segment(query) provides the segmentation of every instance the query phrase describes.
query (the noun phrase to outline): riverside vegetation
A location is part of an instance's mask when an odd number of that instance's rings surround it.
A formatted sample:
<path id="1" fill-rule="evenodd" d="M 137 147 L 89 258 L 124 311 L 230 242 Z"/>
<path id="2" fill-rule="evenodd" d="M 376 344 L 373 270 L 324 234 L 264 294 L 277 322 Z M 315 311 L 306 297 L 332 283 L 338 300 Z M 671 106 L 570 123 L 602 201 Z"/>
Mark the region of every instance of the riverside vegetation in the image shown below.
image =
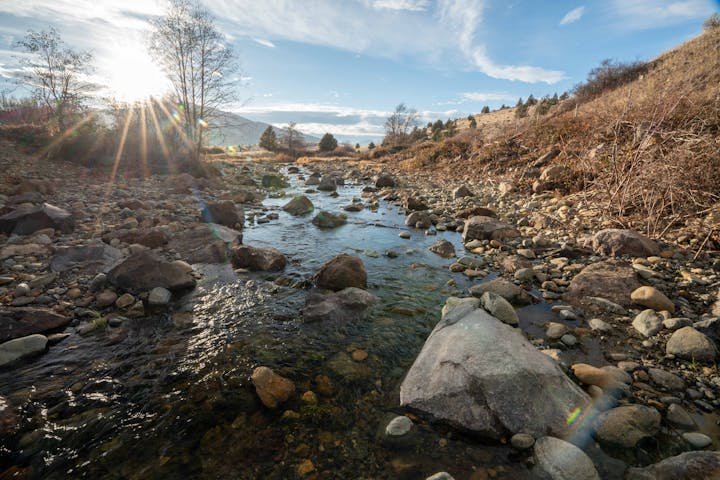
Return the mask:
<path id="1" fill-rule="evenodd" d="M 302 158 L 254 152 L 208 154 L 182 171 L 137 172 L 131 166 L 116 171 L 39 156 L 29 140 L 37 126 L 7 126 L 1 143 L 0 352 L 0 472 L 2 478 L 284 478 L 581 479 L 719 478 L 720 474 L 720 375 L 717 368 L 720 333 L 720 190 L 718 186 L 720 106 L 720 29 L 712 25 L 704 34 L 642 66 L 625 69 L 607 63 L 590 78 L 603 88 L 585 88 L 539 112 L 540 102 L 516 116 L 513 109 L 480 114 L 446 126 L 448 138 L 432 140 L 432 126 L 370 150 Z M 607 83 L 607 72 L 624 77 Z"/>

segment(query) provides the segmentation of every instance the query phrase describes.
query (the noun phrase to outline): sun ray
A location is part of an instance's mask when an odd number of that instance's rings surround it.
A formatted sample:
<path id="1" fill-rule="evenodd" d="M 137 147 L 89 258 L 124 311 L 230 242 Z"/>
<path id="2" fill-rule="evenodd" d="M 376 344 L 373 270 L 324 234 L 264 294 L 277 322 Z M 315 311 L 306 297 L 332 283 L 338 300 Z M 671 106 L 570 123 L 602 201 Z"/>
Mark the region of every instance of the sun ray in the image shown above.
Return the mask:
<path id="1" fill-rule="evenodd" d="M 50 143 L 42 149 L 39 152 L 41 156 L 44 156 L 55 149 L 62 142 L 68 138 L 72 135 L 81 127 L 87 123 L 94 118 L 95 118 L 96 114 L 95 112 L 89 112 L 87 114 Z"/>
<path id="2" fill-rule="evenodd" d="M 170 154 L 160 125 L 152 102 L 155 99 L 151 99 L 151 102 L 148 109 L 153 123 L 155 128 L 155 134 L 160 146 L 168 168 L 169 173 L 173 174 L 175 173 L 175 169 L 170 159 Z"/>
<path id="3" fill-rule="evenodd" d="M 146 179 L 150 177 L 150 169 L 148 163 L 148 153 L 146 117 L 146 102 L 142 102 L 139 107 L 140 119 L 140 156 L 143 178 Z"/>

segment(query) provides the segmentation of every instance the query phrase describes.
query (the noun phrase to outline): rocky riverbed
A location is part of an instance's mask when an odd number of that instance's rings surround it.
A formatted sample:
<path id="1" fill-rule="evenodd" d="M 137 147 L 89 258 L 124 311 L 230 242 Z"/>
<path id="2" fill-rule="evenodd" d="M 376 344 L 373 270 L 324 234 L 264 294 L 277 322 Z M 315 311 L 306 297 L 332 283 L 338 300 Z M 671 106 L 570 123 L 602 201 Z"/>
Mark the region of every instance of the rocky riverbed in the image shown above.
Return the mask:
<path id="1" fill-rule="evenodd" d="M 720 377 L 717 370 L 720 262 L 713 252 L 697 252 L 702 242 L 683 232 L 663 243 L 598 222 L 597 210 L 585 198 L 516 192 L 511 183 L 480 179 L 447 179 L 380 171 L 376 165 L 319 163 L 306 166 L 254 163 L 238 157 L 215 161 L 219 176 L 203 180 L 184 174 L 135 178 L 37 161 L 4 144 L 0 150 L 3 170 L 0 262 L 0 471 L 9 478 L 218 478 L 450 478 L 699 478 L 693 472 L 718 472 Z"/>

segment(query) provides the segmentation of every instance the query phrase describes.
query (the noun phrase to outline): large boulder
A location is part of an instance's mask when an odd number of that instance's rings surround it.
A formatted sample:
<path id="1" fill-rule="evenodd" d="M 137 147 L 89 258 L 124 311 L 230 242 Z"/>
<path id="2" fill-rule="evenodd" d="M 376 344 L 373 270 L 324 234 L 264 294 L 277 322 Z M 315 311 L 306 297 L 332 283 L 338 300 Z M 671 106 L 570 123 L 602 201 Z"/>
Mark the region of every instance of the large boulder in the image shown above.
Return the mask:
<path id="1" fill-rule="evenodd" d="M 659 248 L 656 242 L 635 231 L 624 229 L 607 229 L 597 232 L 585 245 L 592 248 L 595 252 L 603 255 L 616 256 L 627 255 L 635 257 L 645 257 L 659 254 Z"/>
<path id="2" fill-rule="evenodd" d="M 231 249 L 242 242 L 242 233 L 219 224 L 201 223 L 192 228 L 175 233 L 168 243 L 169 247 L 179 253 L 190 264 L 204 263 L 209 264 L 225 263 L 229 261 Z"/>
<path id="3" fill-rule="evenodd" d="M 349 287 L 338 292 L 327 294 L 314 293 L 310 295 L 305 306 L 302 311 L 303 318 L 305 322 L 328 321 L 345 322 L 359 320 L 364 318 L 369 308 L 379 300 L 376 296 L 364 290 L 353 287 Z"/>
<path id="4" fill-rule="evenodd" d="M 225 200 L 226 201 L 208 202 L 201 211 L 201 216 L 203 220 L 209 223 L 213 223 L 222 225 L 233 228 L 237 225 L 243 226 L 244 220 L 244 211 L 236 207 L 233 201 Z"/>
<path id="5" fill-rule="evenodd" d="M 267 174 L 262 177 L 261 183 L 264 188 L 275 188 L 273 189 L 285 188 L 289 186 L 289 184 L 281 175 L 277 174 Z"/>
<path id="6" fill-rule="evenodd" d="M 308 197 L 304 196 L 297 196 L 285 205 L 283 206 L 283 210 L 291 214 L 296 216 L 308 214 L 314 210 L 314 205 Z"/>
<path id="7" fill-rule="evenodd" d="M 452 308 L 444 310 L 444 316 L 430 335 L 403 382 L 400 391 L 401 405 L 451 425 L 487 438 L 499 439 L 508 434 L 523 432 L 537 437 L 549 434 L 561 436 L 567 432 L 567 419 L 576 408 L 586 408 L 590 401 L 587 395 L 564 374 L 553 360 L 533 347 L 520 331 L 507 325 L 480 309 L 469 310 L 470 303 L 454 301 Z M 459 308 L 462 318 L 452 312 Z"/>
<path id="8" fill-rule="evenodd" d="M 337 188 L 337 183 L 335 178 L 331 176 L 324 175 L 321 179 L 317 187 L 318 190 L 323 191 L 335 191 Z"/>
<path id="9" fill-rule="evenodd" d="M 541 478 L 546 478 L 550 480 L 600 480 L 600 477 L 591 459 L 581 449 L 574 445 L 558 438 L 545 436 L 537 439 L 534 445 L 535 472 Z"/>
<path id="10" fill-rule="evenodd" d="M 284 269 L 287 263 L 286 257 L 279 251 L 273 248 L 259 248 L 246 245 L 240 245 L 232 249 L 231 262 L 235 268 L 245 268 L 257 271 L 279 271 Z"/>
<path id="11" fill-rule="evenodd" d="M 403 206 L 407 212 L 428 210 L 429 208 L 424 202 L 417 198 L 410 196 L 403 201 Z"/>
<path id="12" fill-rule="evenodd" d="M 319 211 L 311 222 L 319 228 L 330 229 L 338 227 L 343 225 L 347 223 L 345 216 L 332 214 L 332 213 L 324 211 Z"/>
<path id="13" fill-rule="evenodd" d="M 39 206 L 30 208 L 21 207 L 0 217 L 0 233 L 23 235 L 28 235 L 40 230 L 50 228 L 61 231 L 63 233 L 69 233 L 73 231 L 75 224 L 72 214 L 61 208 L 45 203 Z"/>
<path id="14" fill-rule="evenodd" d="M 589 265 L 573 278 L 563 298 L 574 305 L 583 307 L 592 312 L 597 312 L 601 309 L 587 297 L 601 297 L 624 307 L 630 307 L 632 303 L 630 294 L 640 287 L 636 272 L 627 263 L 614 259 Z"/>
<path id="15" fill-rule="evenodd" d="M 0 342 L 4 342 L 12 339 L 50 331 L 66 327 L 71 322 L 71 318 L 57 313 L 47 308 L 20 307 L 0 311 Z"/>
<path id="16" fill-rule="evenodd" d="M 688 360 L 709 363 L 714 362 L 717 356 L 717 349 L 711 339 L 691 326 L 686 326 L 674 332 L 666 344 L 666 353 Z"/>
<path id="17" fill-rule="evenodd" d="M 379 175 L 375 183 L 376 188 L 395 187 L 397 184 L 395 178 L 391 175 L 387 174 Z"/>
<path id="18" fill-rule="evenodd" d="M 449 241 L 444 239 L 440 239 L 431 245 L 428 250 L 444 258 L 451 258 L 455 257 L 455 250 L 453 244 Z"/>
<path id="19" fill-rule="evenodd" d="M 342 254 L 335 257 L 323 265 L 318 272 L 314 275 L 313 280 L 318 287 L 336 291 L 342 290 L 349 287 L 355 287 L 363 289 L 367 287 L 367 275 L 362 260 L 358 257 Z"/>
<path id="20" fill-rule="evenodd" d="M 507 238 L 517 238 L 521 233 L 515 228 L 492 217 L 484 216 L 473 216 L 466 221 L 464 227 L 462 235 L 463 241 L 466 243 L 476 239 L 481 240 L 496 240 L 501 241 Z"/>
<path id="21" fill-rule="evenodd" d="M 602 446 L 631 449 L 642 442 L 658 434 L 660 430 L 661 414 L 653 408 L 640 405 L 628 405 L 615 408 L 603 413 L 597 418 L 595 431 L 597 440 Z"/>
<path id="22" fill-rule="evenodd" d="M 0 367 L 4 367 L 24 358 L 36 355 L 44 352 L 46 348 L 48 340 L 44 335 L 36 334 L 18 338 L 0 344 Z"/>
<path id="23" fill-rule="evenodd" d="M 174 292 L 194 288 L 196 284 L 195 278 L 191 276 L 185 267 L 175 262 L 168 262 L 148 251 L 142 251 L 132 255 L 107 273 L 107 282 L 130 293 L 139 293 L 149 291 L 156 287 L 162 287 Z"/>
<path id="24" fill-rule="evenodd" d="M 99 241 L 88 245 L 76 246 L 64 246 L 58 247 L 50 265 L 52 271 L 57 272 L 64 272 L 76 268 L 85 273 L 105 273 L 122 261 L 123 255 L 120 250 L 104 243 Z"/>
<path id="25" fill-rule="evenodd" d="M 642 468 L 630 468 L 626 474 L 626 480 L 715 480 L 720 478 L 720 452 L 716 451 L 698 451 L 696 452 L 686 452 L 679 455 L 667 458 L 658 463 Z"/>

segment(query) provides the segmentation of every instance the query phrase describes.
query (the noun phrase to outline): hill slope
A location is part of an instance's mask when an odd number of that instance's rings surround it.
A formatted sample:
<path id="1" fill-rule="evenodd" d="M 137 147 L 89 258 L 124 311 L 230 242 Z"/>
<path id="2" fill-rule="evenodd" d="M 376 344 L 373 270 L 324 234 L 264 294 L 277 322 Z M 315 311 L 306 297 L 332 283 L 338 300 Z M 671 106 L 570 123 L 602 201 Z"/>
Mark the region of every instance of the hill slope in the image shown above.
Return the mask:
<path id="1" fill-rule="evenodd" d="M 258 144 L 261 134 L 271 125 L 263 122 L 254 121 L 233 113 L 227 112 L 222 112 L 215 121 L 217 127 L 210 130 L 209 144 L 221 146 L 236 145 L 254 145 Z M 317 143 L 320 139 L 303 133 L 304 142 L 309 143 Z M 273 127 L 279 138 L 286 130 L 284 129 Z"/>

